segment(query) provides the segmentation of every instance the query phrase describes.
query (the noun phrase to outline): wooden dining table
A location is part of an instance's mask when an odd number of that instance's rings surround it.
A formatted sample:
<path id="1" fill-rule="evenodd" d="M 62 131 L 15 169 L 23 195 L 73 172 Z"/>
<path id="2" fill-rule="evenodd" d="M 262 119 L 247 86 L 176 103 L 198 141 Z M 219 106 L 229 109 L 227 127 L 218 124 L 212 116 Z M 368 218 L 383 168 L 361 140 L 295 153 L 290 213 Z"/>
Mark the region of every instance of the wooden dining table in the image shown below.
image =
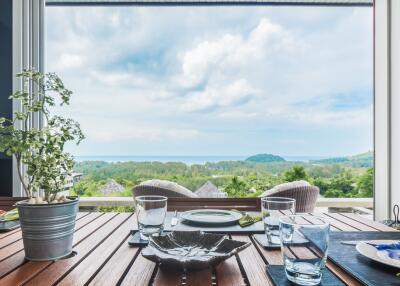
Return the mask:
<path id="1" fill-rule="evenodd" d="M 282 265 L 282 259 L 280 250 L 266 250 L 257 243 L 252 235 L 236 234 L 229 238 L 252 243 L 249 247 L 212 269 L 185 272 L 163 268 L 141 256 L 141 247 L 132 247 L 127 244 L 131 234 L 131 229 L 136 225 L 136 216 L 131 213 L 116 213 L 80 212 L 77 217 L 73 245 L 73 254 L 69 257 L 55 261 L 34 262 L 25 260 L 21 230 L 17 229 L 0 234 L 0 286 L 31 285 L 35 286 L 50 285 L 185 285 L 216 285 L 220 286 L 231 285 L 274 285 L 266 270 L 266 265 Z M 374 231 L 378 232 L 395 231 L 390 227 L 351 213 L 319 213 L 312 216 L 321 216 L 330 222 L 332 231 Z M 327 268 L 338 277 L 347 285 L 362 285 L 357 281 L 328 259 Z M 303 256 L 311 253 L 310 249 L 297 247 L 293 254 Z M 312 224 L 313 220 L 307 219 L 308 223 Z"/>

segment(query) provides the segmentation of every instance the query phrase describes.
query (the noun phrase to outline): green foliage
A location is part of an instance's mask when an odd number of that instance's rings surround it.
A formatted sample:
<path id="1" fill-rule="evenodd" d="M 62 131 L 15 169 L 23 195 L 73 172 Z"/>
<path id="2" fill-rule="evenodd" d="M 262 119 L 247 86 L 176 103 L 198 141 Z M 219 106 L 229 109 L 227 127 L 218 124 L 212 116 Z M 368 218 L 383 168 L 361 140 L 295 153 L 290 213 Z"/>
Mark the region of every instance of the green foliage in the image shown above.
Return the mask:
<path id="1" fill-rule="evenodd" d="M 373 164 L 374 155 L 373 152 L 369 151 L 364 153 L 353 156 L 343 157 L 330 158 L 318 160 L 313 160 L 309 163 L 316 164 L 340 164 L 343 166 L 347 166 L 355 168 L 360 168 L 371 167 Z"/>
<path id="2" fill-rule="evenodd" d="M 317 160 L 313 160 L 312 162 L 318 164 L 318 163 L 321 164 L 321 163 L 326 164 L 340 164 L 348 162 L 350 162 L 350 159 L 346 157 L 336 157 L 334 158 L 330 158 Z"/>
<path id="3" fill-rule="evenodd" d="M 133 206 L 118 206 L 114 207 L 110 206 L 111 207 L 105 206 L 101 206 L 100 208 L 99 206 L 99 211 L 102 212 L 126 212 L 133 213 L 135 209 Z"/>
<path id="4" fill-rule="evenodd" d="M 271 154 L 256 154 L 258 155 L 254 155 L 247 158 L 246 159 L 245 161 L 257 162 L 260 163 L 279 162 L 284 162 L 285 160 L 285 159 L 279 156 Z"/>
<path id="5" fill-rule="evenodd" d="M 330 185 L 330 180 L 328 179 L 326 179 L 318 177 L 313 179 L 313 184 L 318 187 L 319 187 L 321 196 L 322 195 L 326 195 L 324 194 L 329 190 L 331 186 Z"/>
<path id="6" fill-rule="evenodd" d="M 236 176 L 234 176 L 231 180 L 231 181 L 224 189 L 225 193 L 226 191 L 230 197 L 244 197 L 247 195 L 249 187 L 248 186 L 245 182 L 241 180 Z"/>
<path id="7" fill-rule="evenodd" d="M 256 197 L 266 190 L 284 182 L 299 180 L 306 180 L 319 187 L 322 195 L 329 197 L 372 197 L 373 175 L 373 169 L 354 168 L 337 164 L 317 165 L 306 163 L 280 162 L 260 163 L 245 161 L 229 161 L 192 165 L 174 162 L 167 163 L 155 162 L 129 162 L 111 163 L 95 161 L 76 163 L 75 170 L 84 173 L 84 179 L 73 187 L 74 192 L 82 196 L 101 196 L 98 190 L 111 178 L 123 186 L 126 191 L 109 195 L 114 196 L 131 196 L 133 186 L 143 181 L 151 179 L 161 179 L 173 181 L 194 191 L 206 182 L 210 181 L 219 188 L 228 193 L 229 197 Z"/>
<path id="8" fill-rule="evenodd" d="M 75 171 L 81 173 L 87 174 L 100 169 L 107 166 L 109 163 L 102 161 L 82 161 L 84 162 L 80 162 L 74 166 Z"/>
<path id="9" fill-rule="evenodd" d="M 349 171 L 346 171 L 330 180 L 330 189 L 337 189 L 341 190 L 345 193 L 350 194 L 352 194 L 354 190 L 354 185 L 355 185 L 353 176 L 352 175 Z"/>
<path id="10" fill-rule="evenodd" d="M 330 198 L 332 198 L 345 197 L 345 193 L 341 190 L 335 189 L 330 189 L 325 192 L 325 197 Z"/>
<path id="11" fill-rule="evenodd" d="M 301 180 L 308 180 L 308 175 L 306 172 L 304 167 L 300 166 L 293 166 L 292 168 L 284 172 L 283 176 L 285 181 L 287 182 L 291 182 Z"/>
<path id="12" fill-rule="evenodd" d="M 71 155 L 63 151 L 65 143 L 69 141 L 74 141 L 78 144 L 84 137 L 79 125 L 76 121 L 58 116 L 50 116 L 49 107 L 55 106 L 55 96 L 60 97 L 61 105 L 69 103 L 72 92 L 65 88 L 60 78 L 53 73 L 43 74 L 34 70 L 25 70 L 16 76 L 22 80 L 24 88 L 11 95 L 9 99 L 21 102 L 22 111 L 13 112 L 16 118 L 12 121 L 5 118 L 0 118 L 0 151 L 9 156 L 15 156 L 19 172 L 22 164 L 28 167 L 25 175 L 19 173 L 20 180 L 28 197 L 32 197 L 38 190 L 43 190 L 47 196 L 63 191 L 67 176 L 71 173 L 74 165 L 73 159 Z M 37 112 L 41 112 L 45 117 L 47 124 L 42 129 L 28 128 Z"/>
<path id="13" fill-rule="evenodd" d="M 314 178 L 313 180 L 313 184 L 319 187 L 321 195 L 328 197 L 373 197 L 373 168 L 369 168 L 360 175 L 356 175 L 349 170 L 350 169 L 345 169 L 341 174 L 337 175 L 330 179 Z"/>
<path id="14" fill-rule="evenodd" d="M 368 168 L 366 172 L 360 176 L 357 180 L 357 188 L 356 186 L 357 192 L 357 197 L 373 197 L 373 181 L 374 173 L 373 168 Z"/>

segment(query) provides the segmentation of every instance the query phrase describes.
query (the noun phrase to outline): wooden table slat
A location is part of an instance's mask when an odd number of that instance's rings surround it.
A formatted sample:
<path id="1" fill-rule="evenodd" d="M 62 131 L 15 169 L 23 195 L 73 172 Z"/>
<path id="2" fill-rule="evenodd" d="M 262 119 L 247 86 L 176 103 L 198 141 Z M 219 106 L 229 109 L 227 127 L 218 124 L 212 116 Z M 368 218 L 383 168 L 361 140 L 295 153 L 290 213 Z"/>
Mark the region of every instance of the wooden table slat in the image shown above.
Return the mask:
<path id="1" fill-rule="evenodd" d="M 358 231 L 360 230 L 356 228 L 342 222 L 337 220 L 338 219 L 333 218 L 322 213 L 317 213 L 319 214 L 312 214 L 313 216 L 320 217 L 325 221 L 329 222 L 333 227 L 340 230 L 341 231 Z"/>
<path id="2" fill-rule="evenodd" d="M 345 216 L 343 216 L 337 213 L 329 213 L 325 215 L 332 217 L 336 220 L 356 228 L 361 231 L 378 231 L 378 230 L 370 226 L 364 224 L 352 219 Z"/>
<path id="3" fill-rule="evenodd" d="M 141 255 L 138 255 L 132 266 L 129 270 L 125 277 L 120 285 L 122 286 L 143 285 L 149 285 L 149 283 L 151 279 L 156 266 L 156 264 L 146 259 Z"/>
<path id="4" fill-rule="evenodd" d="M 23 250 L 19 251 L 20 252 L 15 253 L 11 256 L 1 262 L 0 263 L 1 267 L 0 268 L 0 280 L 6 275 L 14 270 L 19 267 L 26 262 L 25 258 L 25 254 Z"/>
<path id="5" fill-rule="evenodd" d="M 16 285 L 28 282 L 32 278 L 38 273 L 44 270 L 45 268 L 54 263 L 53 261 L 39 262 L 33 262 L 29 261 L 6 276 L 0 280 L 0 285 Z M 79 229 L 74 235 L 74 245 L 78 244 L 87 237 L 105 224 L 111 219 L 117 215 L 110 213 L 111 214 L 99 215 L 97 219 L 93 220 L 94 223 L 89 223 L 85 225 L 85 227 Z M 47 278 L 53 277 L 55 275 L 57 279 L 61 276 L 58 276 L 56 271 L 48 273 Z M 68 262 L 73 259 L 58 260 L 57 262 Z"/>
<path id="6" fill-rule="evenodd" d="M 344 216 L 356 221 L 364 224 L 376 229 L 377 230 L 382 231 L 386 231 L 390 232 L 397 231 L 395 229 L 385 225 L 376 221 L 370 220 L 361 216 L 351 213 L 340 213 L 341 216 Z"/>
<path id="7" fill-rule="evenodd" d="M 253 286 L 264 286 L 268 285 L 273 286 L 273 284 L 267 274 L 265 270 L 266 265 L 264 261 L 257 250 L 253 244 L 247 248 L 240 252 L 238 255 L 241 264 L 246 274 L 248 282 Z M 248 242 L 252 242 L 249 236 L 239 235 L 232 235 L 232 239 Z"/>
<path id="8" fill-rule="evenodd" d="M 19 232 L 21 231 L 19 227 L 18 229 L 10 230 L 12 231 L 2 232 L 0 234 L 0 241 L 5 238 L 9 236 L 10 235 L 15 234 L 13 233 Z"/>
<path id="9" fill-rule="evenodd" d="M 71 270 L 74 266 L 78 264 L 82 258 L 86 256 L 94 248 L 112 231 L 116 229 L 126 218 L 122 216 L 110 213 L 107 213 L 100 217 L 88 232 L 86 236 L 72 249 L 78 253 L 76 255 L 70 258 L 56 261 L 50 265 L 49 265 L 25 284 L 35 286 L 41 283 L 45 285 L 52 285 L 58 281 Z"/>
<path id="10" fill-rule="evenodd" d="M 121 245 L 118 249 L 107 262 L 90 282 L 89 285 L 104 285 L 104 280 L 111 285 L 116 285 L 127 269 L 133 262 L 137 255 L 140 255 L 139 250 L 141 249 L 138 247 L 132 247 L 128 245 L 129 236 Z M 136 220 L 136 216 L 134 214 L 130 219 L 129 225 L 134 224 Z M 118 267 L 114 266 L 118 265 Z"/>
<path id="11" fill-rule="evenodd" d="M 281 250 L 280 249 L 276 250 L 268 250 L 264 248 L 264 247 L 260 245 L 255 241 L 254 244 L 261 254 L 266 262 L 271 265 L 282 265 L 283 263 L 281 252 Z"/>
<path id="12" fill-rule="evenodd" d="M 22 234 L 19 228 L 19 231 L 15 232 L 12 234 L 1 239 L 0 240 L 0 249 L 6 247 L 6 246 L 19 240 L 22 239 Z"/>
<path id="13" fill-rule="evenodd" d="M 0 249 L 0 263 L 4 264 L 3 263 L 3 261 L 7 258 L 20 251 L 23 250 L 23 242 L 22 240 L 18 240 L 10 244 L 5 248 Z"/>
<path id="14" fill-rule="evenodd" d="M 211 285 L 212 283 L 212 270 L 210 269 L 203 269 L 205 270 L 195 271 L 189 271 L 186 275 L 186 285 L 191 286 L 196 286 Z"/>
<path id="15" fill-rule="evenodd" d="M 169 269 L 165 269 L 159 268 L 156 273 L 153 286 L 158 286 L 177 285 L 181 285 L 182 281 L 182 272 L 178 270 Z"/>
<path id="16" fill-rule="evenodd" d="M 317 216 L 309 215 L 307 217 L 307 221 L 313 224 L 317 224 L 322 222 L 323 221 L 325 221 L 325 219 L 322 219 L 318 218 L 318 213 Z M 333 231 L 340 231 L 340 229 L 331 224 L 330 226 L 330 230 Z"/>
<path id="17" fill-rule="evenodd" d="M 21 250 L 15 253 L 11 256 L 1 262 L 2 266 L 0 269 L 0 278 L 1 278 L 6 274 L 10 272 L 26 262 L 23 249 L 21 249 Z M 103 214 L 99 213 L 91 213 L 91 215 L 87 215 L 90 213 L 83 213 L 86 215 L 82 216 L 79 216 L 79 218 L 76 223 L 75 228 L 75 232 L 79 231 L 80 229 L 101 216 Z"/>
<path id="18" fill-rule="evenodd" d="M 78 281 L 85 284 L 99 271 L 103 264 L 109 260 L 109 258 L 120 246 L 126 249 L 128 248 L 126 243 L 123 247 L 121 243 L 125 242 L 129 235 L 132 227 L 132 221 L 129 214 L 119 214 L 118 219 L 125 217 L 125 221 L 112 232 L 108 236 L 104 236 L 105 240 L 101 242 L 101 244 L 91 251 L 88 256 L 87 256 L 74 267 L 72 271 L 67 274 L 62 280 L 58 282 L 58 285 L 75 285 L 77 280 Z M 120 268 L 124 265 L 118 263 L 114 264 L 114 268 Z"/>
<path id="19" fill-rule="evenodd" d="M 221 264 L 217 266 L 215 272 L 216 270 L 217 285 L 220 286 L 242 286 L 246 285 L 244 279 L 237 261 L 236 257 L 234 256 L 221 263 Z"/>
<path id="20" fill-rule="evenodd" d="M 116 285 L 126 270 L 130 265 L 136 257 L 138 255 L 140 255 L 138 247 L 129 247 L 128 242 L 130 238 L 128 237 L 122 244 L 116 252 L 110 259 L 102 269 L 96 275 L 90 282 L 88 285 L 104 285 L 104 280 L 111 285 Z M 114 266 L 118 265 L 118 267 Z"/>

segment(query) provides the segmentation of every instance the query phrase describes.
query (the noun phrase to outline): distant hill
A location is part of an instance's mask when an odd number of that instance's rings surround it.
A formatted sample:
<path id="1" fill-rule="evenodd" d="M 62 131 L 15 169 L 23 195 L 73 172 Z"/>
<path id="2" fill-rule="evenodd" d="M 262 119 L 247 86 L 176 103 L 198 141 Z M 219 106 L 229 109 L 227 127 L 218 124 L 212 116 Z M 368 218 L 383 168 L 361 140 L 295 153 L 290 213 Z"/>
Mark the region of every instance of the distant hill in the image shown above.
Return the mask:
<path id="1" fill-rule="evenodd" d="M 269 154 L 258 154 L 249 157 L 244 160 L 247 161 L 261 163 L 280 162 L 284 162 L 287 161 L 283 158 L 277 155 Z"/>
<path id="2" fill-rule="evenodd" d="M 342 157 L 334 157 L 325 159 L 317 160 L 311 160 L 310 163 L 315 164 L 340 164 L 349 166 L 354 167 L 372 167 L 373 165 L 373 159 L 374 155 L 372 151 L 369 151 L 364 153 L 352 156 Z"/>

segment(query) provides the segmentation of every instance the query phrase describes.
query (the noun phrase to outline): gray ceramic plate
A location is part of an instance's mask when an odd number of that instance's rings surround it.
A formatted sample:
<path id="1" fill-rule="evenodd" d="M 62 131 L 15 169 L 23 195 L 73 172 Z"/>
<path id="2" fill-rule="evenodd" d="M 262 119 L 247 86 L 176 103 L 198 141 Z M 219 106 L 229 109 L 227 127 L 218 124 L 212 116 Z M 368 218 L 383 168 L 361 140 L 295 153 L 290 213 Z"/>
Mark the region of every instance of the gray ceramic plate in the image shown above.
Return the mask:
<path id="1" fill-rule="evenodd" d="M 209 225 L 217 225 L 232 224 L 237 222 L 242 216 L 242 214 L 238 212 L 225 210 L 209 209 L 202 209 L 198 210 L 193 210 L 184 212 L 180 214 L 180 218 L 187 222 L 196 224 Z"/>
<path id="2" fill-rule="evenodd" d="M 148 246 L 142 250 L 143 257 L 160 264 L 160 266 L 165 267 L 192 270 L 196 270 L 208 268 L 216 265 L 249 246 L 250 242 L 245 242 L 228 239 L 227 235 L 206 233 L 199 231 L 174 231 L 164 236 L 151 237 Z"/>

